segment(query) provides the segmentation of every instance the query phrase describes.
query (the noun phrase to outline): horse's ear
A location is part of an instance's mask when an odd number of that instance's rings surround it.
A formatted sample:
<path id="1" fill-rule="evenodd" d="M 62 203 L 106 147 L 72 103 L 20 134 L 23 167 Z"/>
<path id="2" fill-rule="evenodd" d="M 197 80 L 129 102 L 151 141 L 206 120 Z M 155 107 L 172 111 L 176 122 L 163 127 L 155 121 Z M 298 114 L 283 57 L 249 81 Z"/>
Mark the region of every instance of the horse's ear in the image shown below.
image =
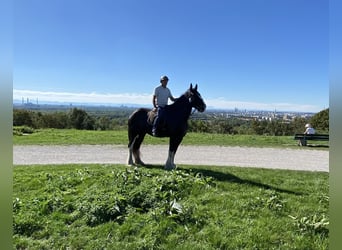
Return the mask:
<path id="1" fill-rule="evenodd" d="M 195 88 L 195 91 L 197 91 L 198 85 L 196 83 L 194 90 Z"/>
<path id="2" fill-rule="evenodd" d="M 193 88 L 192 83 L 190 83 L 190 89 L 192 92 Z"/>

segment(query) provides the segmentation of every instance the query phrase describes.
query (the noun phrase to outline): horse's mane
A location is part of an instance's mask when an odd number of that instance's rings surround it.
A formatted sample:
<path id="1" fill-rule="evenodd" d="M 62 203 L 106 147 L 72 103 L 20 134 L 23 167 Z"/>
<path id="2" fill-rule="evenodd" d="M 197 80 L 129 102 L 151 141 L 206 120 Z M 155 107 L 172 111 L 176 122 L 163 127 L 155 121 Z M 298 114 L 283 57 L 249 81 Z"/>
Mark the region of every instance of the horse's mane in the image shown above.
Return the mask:
<path id="1" fill-rule="evenodd" d="M 175 102 L 169 105 L 166 106 L 169 106 L 171 108 L 180 106 L 184 106 L 187 102 L 188 103 L 189 94 L 189 90 L 186 91 L 186 92 L 179 97 L 177 98 Z"/>

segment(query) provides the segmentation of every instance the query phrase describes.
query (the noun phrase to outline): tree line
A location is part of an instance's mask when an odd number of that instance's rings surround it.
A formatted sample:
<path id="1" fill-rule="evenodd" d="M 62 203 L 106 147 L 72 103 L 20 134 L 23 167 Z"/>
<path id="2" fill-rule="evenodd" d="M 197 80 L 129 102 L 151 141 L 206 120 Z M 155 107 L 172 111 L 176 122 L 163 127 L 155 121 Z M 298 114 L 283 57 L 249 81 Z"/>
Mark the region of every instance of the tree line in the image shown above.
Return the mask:
<path id="1" fill-rule="evenodd" d="M 329 133 L 329 108 L 319 112 L 310 118 L 297 117 L 288 123 L 281 120 L 249 120 L 238 118 L 229 118 L 193 119 L 189 119 L 189 132 L 221 133 L 224 134 L 246 134 L 269 135 L 292 135 L 295 133 L 302 133 L 306 123 L 311 123 L 318 133 Z M 13 109 L 13 126 L 27 126 L 34 129 L 43 128 L 71 129 L 90 130 L 108 130 L 127 129 L 127 122 L 129 113 L 119 112 L 110 116 L 101 114 L 102 115 L 90 114 L 83 109 L 73 108 L 67 111 L 59 111 L 47 113 L 36 111 L 21 109 Z"/>

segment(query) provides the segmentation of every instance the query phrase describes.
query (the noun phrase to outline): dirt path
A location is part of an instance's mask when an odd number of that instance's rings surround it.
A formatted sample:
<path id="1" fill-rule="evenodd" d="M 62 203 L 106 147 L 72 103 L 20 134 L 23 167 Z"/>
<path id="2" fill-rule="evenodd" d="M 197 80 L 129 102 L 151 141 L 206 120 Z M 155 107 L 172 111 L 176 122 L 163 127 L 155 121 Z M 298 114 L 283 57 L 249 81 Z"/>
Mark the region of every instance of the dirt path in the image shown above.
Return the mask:
<path id="1" fill-rule="evenodd" d="M 265 148 L 237 147 L 203 146 L 182 146 L 181 144 L 175 158 L 175 164 L 209 165 L 224 166 L 255 167 L 285 169 L 329 172 L 329 152 L 321 150 L 291 149 Z M 103 163 L 126 164 L 128 150 L 126 146 L 122 145 L 82 145 L 60 146 L 13 146 L 13 161 L 14 165 L 49 164 L 88 163 Z M 143 162 L 150 164 L 164 164 L 166 160 L 168 152 L 168 146 L 164 145 L 143 145 L 141 150 Z"/>

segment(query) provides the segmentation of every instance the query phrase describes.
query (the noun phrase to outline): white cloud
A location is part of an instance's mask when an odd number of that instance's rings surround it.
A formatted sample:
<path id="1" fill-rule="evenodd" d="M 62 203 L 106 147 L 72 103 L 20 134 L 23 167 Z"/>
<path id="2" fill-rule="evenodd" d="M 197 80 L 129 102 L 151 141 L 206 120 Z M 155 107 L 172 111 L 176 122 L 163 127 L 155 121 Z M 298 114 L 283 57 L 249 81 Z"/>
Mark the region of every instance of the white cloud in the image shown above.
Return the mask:
<path id="1" fill-rule="evenodd" d="M 38 99 L 39 102 L 56 102 L 79 103 L 102 104 L 128 104 L 126 103 L 142 105 L 152 104 L 152 98 L 150 94 L 139 94 L 133 93 L 113 94 L 109 93 L 107 94 L 103 94 L 94 92 L 90 93 L 81 93 L 59 92 L 45 92 L 41 91 L 21 90 L 13 89 L 13 100 L 22 100 L 23 97 L 25 101 L 28 99 L 35 102 Z"/>
<path id="2" fill-rule="evenodd" d="M 78 103 L 100 104 L 113 105 L 130 104 L 139 105 L 152 105 L 152 98 L 151 94 L 141 93 L 123 93 L 119 94 L 105 93 L 106 94 L 93 92 L 91 93 L 81 93 L 59 92 L 49 92 L 41 91 L 23 90 L 13 89 L 13 99 L 21 101 L 23 97 L 25 102 L 28 98 L 32 102 L 40 101 L 38 103 L 49 102 L 63 102 L 75 104 Z M 222 109 L 234 109 L 234 108 L 250 110 L 268 110 L 289 111 L 317 112 L 323 109 L 323 108 L 312 105 L 303 105 L 287 103 L 262 103 L 252 102 L 232 101 L 228 101 L 223 98 L 217 98 L 215 99 L 206 99 L 205 101 L 208 107 Z"/>

